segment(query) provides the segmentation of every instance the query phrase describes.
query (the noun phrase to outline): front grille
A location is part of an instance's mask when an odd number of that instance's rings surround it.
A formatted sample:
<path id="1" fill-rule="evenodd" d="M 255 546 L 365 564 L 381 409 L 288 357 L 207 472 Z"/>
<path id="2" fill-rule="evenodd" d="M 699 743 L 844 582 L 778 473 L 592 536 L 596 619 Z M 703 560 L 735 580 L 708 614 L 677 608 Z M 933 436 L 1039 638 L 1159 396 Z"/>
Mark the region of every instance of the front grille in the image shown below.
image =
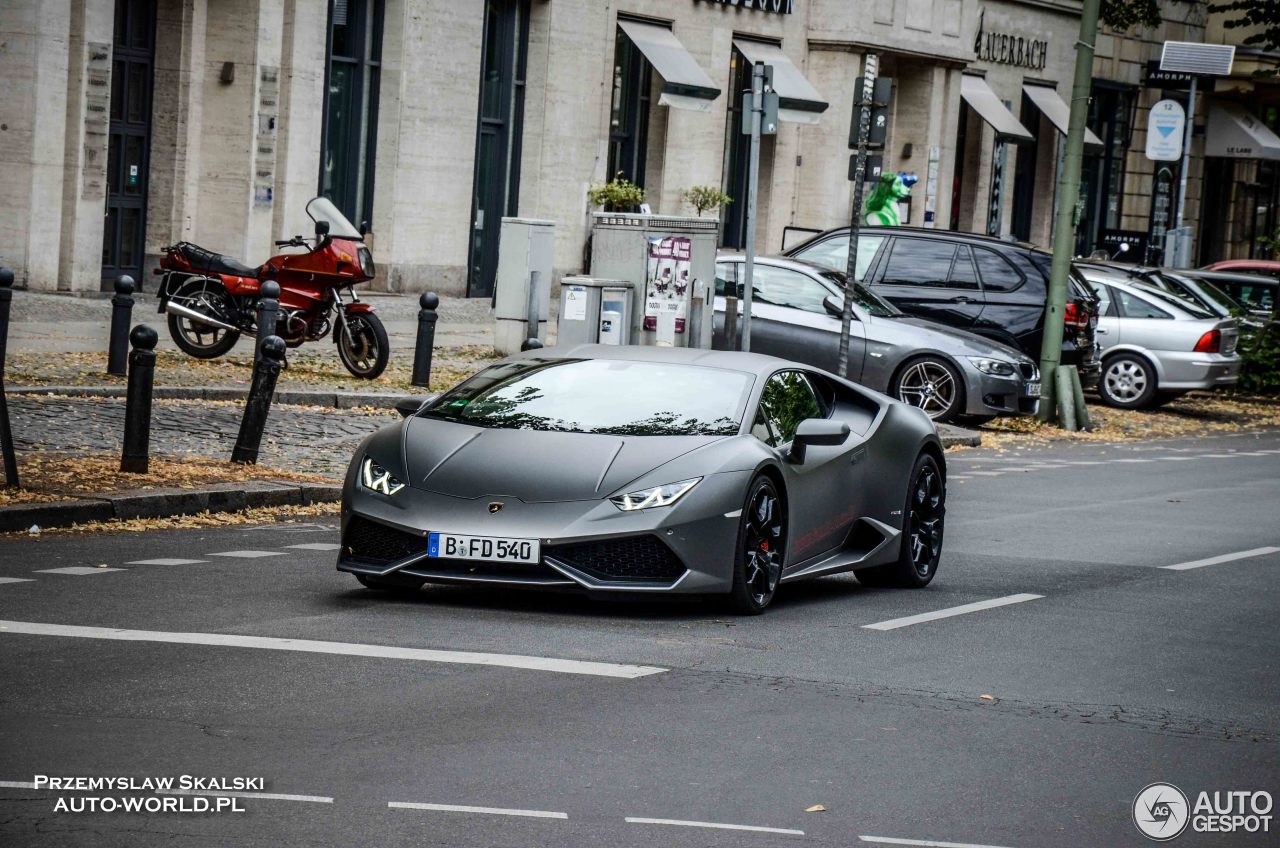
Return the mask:
<path id="1" fill-rule="evenodd" d="M 385 564 L 397 561 L 413 555 L 427 552 L 427 540 L 424 536 L 398 530 L 357 516 L 352 517 L 348 525 L 342 551 L 353 559 L 370 563 Z"/>
<path id="2" fill-rule="evenodd" d="M 1024 362 L 1019 364 L 1019 367 L 1022 377 L 1027 380 L 1034 380 L 1037 375 L 1037 368 L 1033 363 Z"/>
<path id="3" fill-rule="evenodd" d="M 686 571 L 685 566 L 671 549 L 659 539 L 651 535 L 550 546 L 544 548 L 544 556 L 558 561 L 601 581 L 637 583 L 672 583 Z"/>

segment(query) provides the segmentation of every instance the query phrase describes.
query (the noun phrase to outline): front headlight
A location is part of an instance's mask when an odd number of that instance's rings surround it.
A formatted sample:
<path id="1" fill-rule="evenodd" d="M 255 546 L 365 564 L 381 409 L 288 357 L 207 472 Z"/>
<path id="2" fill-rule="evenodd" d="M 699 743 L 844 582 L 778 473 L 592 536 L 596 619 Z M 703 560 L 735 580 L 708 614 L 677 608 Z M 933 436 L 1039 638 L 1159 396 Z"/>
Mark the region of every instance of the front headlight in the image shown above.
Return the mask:
<path id="1" fill-rule="evenodd" d="M 702 478 L 696 478 L 641 490 L 610 498 L 611 502 L 621 510 L 628 511 L 670 506 L 694 488 Z"/>
<path id="2" fill-rule="evenodd" d="M 369 248 L 361 246 L 358 251 L 359 261 L 361 272 L 366 278 L 373 278 L 375 275 L 375 266 Z"/>
<path id="3" fill-rule="evenodd" d="M 1006 361 L 981 357 L 968 357 L 969 361 L 981 372 L 986 374 L 998 376 L 1013 376 L 1016 370 L 1014 365 Z"/>
<path id="4" fill-rule="evenodd" d="M 365 489 L 391 497 L 403 488 L 405 484 L 398 480 L 388 471 L 377 463 L 371 458 L 366 456 L 362 462 L 360 479 Z"/>

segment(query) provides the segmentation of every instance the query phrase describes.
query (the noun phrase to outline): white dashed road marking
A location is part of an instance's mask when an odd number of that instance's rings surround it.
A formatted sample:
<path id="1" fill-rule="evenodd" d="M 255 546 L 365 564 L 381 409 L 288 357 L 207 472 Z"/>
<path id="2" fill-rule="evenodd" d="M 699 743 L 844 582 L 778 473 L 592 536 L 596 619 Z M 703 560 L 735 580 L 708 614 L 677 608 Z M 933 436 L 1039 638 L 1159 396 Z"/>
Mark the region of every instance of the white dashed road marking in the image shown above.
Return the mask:
<path id="1" fill-rule="evenodd" d="M 38 570 L 34 573 L 63 574 L 81 576 L 90 574 L 110 572 L 122 570 L 117 568 L 103 568 L 80 566 L 71 566 L 59 568 Z"/>
<path id="2" fill-rule="evenodd" d="M 667 825 L 740 831 L 746 831 L 799 836 L 805 836 L 804 831 L 800 830 L 746 825 L 723 823 L 636 817 L 626 817 L 624 821 L 634 824 Z"/>
<path id="3" fill-rule="evenodd" d="M 200 796 L 290 801 L 333 804 L 334 797 L 306 795 L 240 791 L 194 790 L 172 789 L 158 792 L 155 794 L 168 795 Z"/>
<path id="4" fill-rule="evenodd" d="M 27 578 L 0 577 L 0 584 L 23 582 L 35 582 L 34 580 Z"/>
<path id="5" fill-rule="evenodd" d="M 323 551 L 338 550 L 341 546 L 337 543 L 304 543 L 285 546 L 287 548 L 292 549 L 316 551 Z"/>
<path id="6" fill-rule="evenodd" d="M 219 552 L 208 554 L 212 556 L 250 559 L 284 555 L 279 551 L 247 550 L 237 550 L 235 551 Z"/>
<path id="7" fill-rule="evenodd" d="M 967 604 L 926 613 L 894 619 L 863 626 L 863 628 L 884 631 L 891 630 L 927 622 L 971 613 L 1042 598 L 1044 596 L 1023 593 Z"/>
<path id="8" fill-rule="evenodd" d="M 496 808 L 472 806 L 423 803 L 399 802 L 388 802 L 388 807 L 394 809 L 405 809 L 495 815 L 558 819 L 567 819 L 568 815 L 562 812 L 535 810 Z"/>
<path id="9" fill-rule="evenodd" d="M 13 781 L 0 781 L 0 788 L 15 789 L 35 789 L 35 786 L 34 782 Z"/>
<path id="10" fill-rule="evenodd" d="M 0 621 L 0 634 L 8 633 L 112 640 L 247 648 L 446 663 L 489 666 L 626 679 L 633 679 L 667 671 L 658 667 L 520 655 L 410 648 L 391 646 L 226 634 L 149 631 L 11 621 Z"/>
<path id="11" fill-rule="evenodd" d="M 125 564 L 131 565 L 160 565 L 164 566 L 196 564 L 208 562 L 207 560 L 174 558 L 158 558 L 154 559 L 132 561 Z"/>
<path id="12" fill-rule="evenodd" d="M 1230 562 L 1243 559 L 1267 555 L 1280 552 L 1280 547 L 1263 547 L 1255 549 L 1226 554 L 1208 558 L 1160 567 L 1166 570 L 1183 571 Z"/>
<path id="13" fill-rule="evenodd" d="M 885 837 L 860 835 L 859 839 L 864 842 L 876 844 L 914 846 L 919 846 L 923 848 L 1001 848 L 999 846 L 927 840 L 919 840 Z"/>

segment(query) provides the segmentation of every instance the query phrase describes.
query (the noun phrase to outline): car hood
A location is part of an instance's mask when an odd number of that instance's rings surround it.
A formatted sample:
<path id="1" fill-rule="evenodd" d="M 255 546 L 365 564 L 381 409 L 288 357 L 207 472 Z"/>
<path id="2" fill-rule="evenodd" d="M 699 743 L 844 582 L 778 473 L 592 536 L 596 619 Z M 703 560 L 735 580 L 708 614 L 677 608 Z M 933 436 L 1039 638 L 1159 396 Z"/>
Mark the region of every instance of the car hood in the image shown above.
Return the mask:
<path id="1" fill-rule="evenodd" d="M 417 417 L 406 421 L 404 451 L 409 485 L 415 488 L 465 498 L 504 496 L 531 503 L 600 499 L 655 468 L 700 447 L 728 438 L 724 436 L 630 436 L 484 428 L 444 420 Z"/>
<path id="2" fill-rule="evenodd" d="M 920 333 L 920 346 L 928 344 L 942 351 L 958 355 L 986 356 L 1003 359 L 1016 363 L 1027 359 L 1024 353 L 1013 348 L 977 334 L 921 318 L 902 316 L 890 319 L 881 318 L 877 321 L 889 321 L 897 325 L 909 325 Z"/>

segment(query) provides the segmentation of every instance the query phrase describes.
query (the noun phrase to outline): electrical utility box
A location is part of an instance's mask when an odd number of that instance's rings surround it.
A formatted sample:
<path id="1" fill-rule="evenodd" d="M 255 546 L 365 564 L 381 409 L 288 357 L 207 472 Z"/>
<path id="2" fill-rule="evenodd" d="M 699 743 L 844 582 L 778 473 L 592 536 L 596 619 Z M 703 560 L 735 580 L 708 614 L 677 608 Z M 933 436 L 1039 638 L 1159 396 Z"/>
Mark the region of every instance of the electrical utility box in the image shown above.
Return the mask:
<path id="1" fill-rule="evenodd" d="M 675 346 L 710 348 L 718 226 L 718 219 L 615 213 L 596 213 L 593 217 L 591 261 L 591 277 L 626 281 L 632 284 L 631 314 L 627 317 L 628 344 L 655 345 L 674 328 L 674 337 L 662 340 Z M 660 333 L 660 320 L 666 332 Z"/>
<path id="2" fill-rule="evenodd" d="M 596 344 L 626 345 L 630 343 L 633 287 L 629 281 L 603 279 L 581 276 L 569 276 L 561 280 L 559 321 L 557 333 L 557 345 Z"/>
<path id="3" fill-rule="evenodd" d="M 550 221 L 508 217 L 504 217 L 501 223 L 498 266 L 495 283 L 494 306 L 496 321 L 494 340 L 495 351 L 502 355 L 516 354 L 527 339 L 536 337 L 545 343 L 550 303 L 550 294 L 554 255 L 554 222 Z"/>

